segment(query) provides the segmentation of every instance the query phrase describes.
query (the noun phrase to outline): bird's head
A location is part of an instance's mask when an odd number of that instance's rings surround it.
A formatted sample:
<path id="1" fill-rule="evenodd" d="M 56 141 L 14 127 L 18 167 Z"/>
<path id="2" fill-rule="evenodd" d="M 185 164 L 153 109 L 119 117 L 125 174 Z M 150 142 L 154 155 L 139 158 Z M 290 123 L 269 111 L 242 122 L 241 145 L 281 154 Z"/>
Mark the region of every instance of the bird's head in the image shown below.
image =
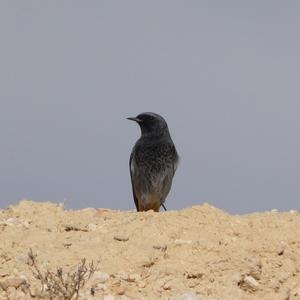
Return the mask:
<path id="1" fill-rule="evenodd" d="M 140 114 L 135 117 L 130 117 L 126 119 L 131 120 L 137 122 L 141 128 L 142 136 L 148 136 L 146 135 L 154 136 L 158 136 L 169 135 L 168 127 L 166 122 L 163 117 L 157 114 L 150 112 L 146 112 Z"/>

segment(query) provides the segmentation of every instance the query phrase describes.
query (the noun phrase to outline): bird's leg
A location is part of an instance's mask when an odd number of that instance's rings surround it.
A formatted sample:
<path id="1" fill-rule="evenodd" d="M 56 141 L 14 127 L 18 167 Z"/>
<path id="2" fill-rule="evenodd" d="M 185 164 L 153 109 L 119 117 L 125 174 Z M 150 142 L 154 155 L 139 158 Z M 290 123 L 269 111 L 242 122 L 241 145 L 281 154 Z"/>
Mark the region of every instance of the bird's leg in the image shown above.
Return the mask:
<path id="1" fill-rule="evenodd" d="M 167 210 L 164 204 L 162 202 L 161 205 L 164 209 L 166 212 Z"/>
<path id="2" fill-rule="evenodd" d="M 137 212 L 141 212 L 142 210 L 141 200 L 139 199 L 138 198 L 138 203 Z"/>

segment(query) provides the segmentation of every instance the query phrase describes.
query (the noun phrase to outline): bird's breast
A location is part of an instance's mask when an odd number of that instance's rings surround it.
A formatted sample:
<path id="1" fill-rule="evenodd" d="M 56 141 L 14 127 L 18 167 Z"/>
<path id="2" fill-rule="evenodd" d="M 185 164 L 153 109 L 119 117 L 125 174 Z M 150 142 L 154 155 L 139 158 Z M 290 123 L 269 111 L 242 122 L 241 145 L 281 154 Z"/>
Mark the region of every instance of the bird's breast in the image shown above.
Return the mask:
<path id="1" fill-rule="evenodd" d="M 141 142 L 142 143 L 137 143 L 133 150 L 133 157 L 132 162 L 130 168 L 133 173 L 149 173 L 150 175 L 157 174 L 163 172 L 167 169 L 173 169 L 175 172 L 175 167 L 178 159 L 176 151 L 174 145 L 170 143 L 155 143 L 149 144 Z"/>

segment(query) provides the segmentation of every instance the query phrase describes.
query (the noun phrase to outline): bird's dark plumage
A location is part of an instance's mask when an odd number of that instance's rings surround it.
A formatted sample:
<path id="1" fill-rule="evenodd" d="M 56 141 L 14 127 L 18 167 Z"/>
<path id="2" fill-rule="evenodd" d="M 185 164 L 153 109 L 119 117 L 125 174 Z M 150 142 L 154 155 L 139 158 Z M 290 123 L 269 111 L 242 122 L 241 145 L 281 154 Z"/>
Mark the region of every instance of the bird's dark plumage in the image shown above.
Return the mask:
<path id="1" fill-rule="evenodd" d="M 142 113 L 136 117 L 127 119 L 137 122 L 141 129 L 141 136 L 136 143 L 131 153 L 129 163 L 132 186 L 133 196 L 137 211 L 144 211 L 152 209 L 159 212 L 160 206 L 164 206 L 165 199 L 171 189 L 172 181 L 178 162 L 178 155 L 170 135 L 166 121 L 160 115 L 153 113 Z"/>

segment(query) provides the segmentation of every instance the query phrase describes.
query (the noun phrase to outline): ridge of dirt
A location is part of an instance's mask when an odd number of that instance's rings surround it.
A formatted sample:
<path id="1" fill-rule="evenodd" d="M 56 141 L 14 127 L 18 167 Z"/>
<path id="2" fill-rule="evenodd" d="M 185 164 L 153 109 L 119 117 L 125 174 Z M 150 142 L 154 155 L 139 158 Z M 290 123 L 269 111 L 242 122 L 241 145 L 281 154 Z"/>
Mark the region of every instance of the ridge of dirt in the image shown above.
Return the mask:
<path id="1" fill-rule="evenodd" d="M 78 210 L 65 210 L 62 205 L 49 202 L 36 202 L 24 200 L 15 205 L 0 211 L 0 299 L 47 299 L 41 291 L 41 283 L 33 276 L 32 269 L 28 264 L 28 252 L 30 248 L 37 256 L 37 262 L 44 272 L 62 267 L 65 271 L 74 270 L 82 258 L 91 261 L 98 262 L 98 269 L 81 291 L 78 299 L 195 299 L 192 295 L 202 300 L 262 300 L 295 300 L 300 298 L 300 216 L 297 211 L 256 213 L 245 215 L 232 215 L 207 204 L 195 206 L 178 211 L 155 213 L 151 211 L 139 213 L 131 211 L 119 211 L 89 208 Z M 190 293 L 190 298 L 177 298 L 183 293 Z"/>

